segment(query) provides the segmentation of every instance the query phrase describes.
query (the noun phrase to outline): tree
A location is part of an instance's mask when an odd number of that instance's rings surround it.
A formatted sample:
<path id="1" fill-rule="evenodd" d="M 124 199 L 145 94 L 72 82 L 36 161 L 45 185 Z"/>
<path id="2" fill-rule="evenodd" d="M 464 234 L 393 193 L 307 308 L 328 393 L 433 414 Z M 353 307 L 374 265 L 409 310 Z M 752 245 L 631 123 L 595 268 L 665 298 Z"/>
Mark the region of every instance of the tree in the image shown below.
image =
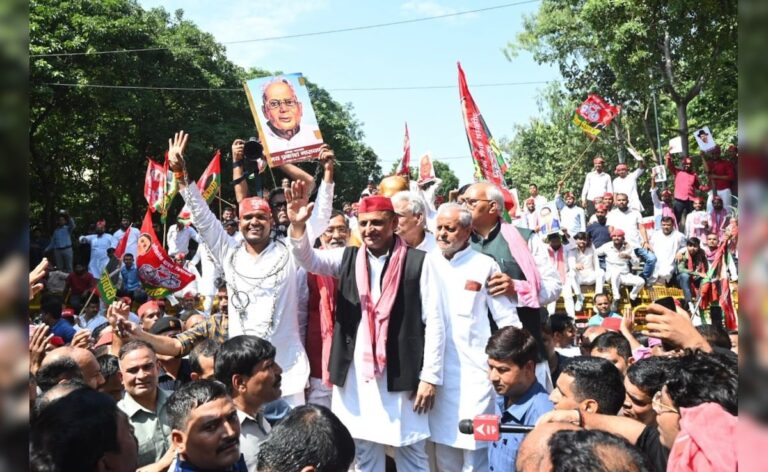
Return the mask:
<path id="1" fill-rule="evenodd" d="M 448 194 L 451 190 L 458 188 L 459 184 L 459 180 L 448 164 L 446 164 L 438 160 L 433 160 L 433 164 L 436 177 L 442 180 L 441 186 L 436 193 L 437 196 L 442 196 L 447 202 Z M 419 175 L 418 167 L 411 166 L 410 173 L 410 179 L 417 182 Z M 390 175 L 396 174 L 401 162 L 395 162 L 391 168 Z"/>
<path id="2" fill-rule="evenodd" d="M 246 71 L 226 59 L 226 49 L 184 17 L 181 10 L 171 14 L 162 9 L 143 10 L 135 0 L 84 1 L 40 0 L 30 3 L 30 156 L 30 219 L 40 221 L 49 230 L 56 210 L 65 207 L 83 223 L 104 217 L 112 226 L 125 214 L 139 222 L 144 213 L 143 183 L 147 156 L 162 162 L 169 135 L 181 128 L 192 134 L 187 159 L 191 178 L 198 177 L 218 148 L 227 157 L 234 138 L 256 136 L 255 126 L 241 86 L 246 78 L 272 74 L 259 68 Z M 324 138 L 335 150 L 339 160 L 355 161 L 355 165 L 339 164 L 337 191 L 345 198 L 364 186 L 369 173 L 380 174 L 375 153 L 362 143 L 362 135 L 349 107 L 335 102 L 325 90 L 313 85 L 310 89 Z M 52 86 L 56 83 L 66 84 L 201 88 L 209 91 L 126 89 Z M 43 56 L 50 53 L 121 50 L 125 49 L 150 49 L 139 53 Z M 234 202 L 234 193 L 229 181 L 229 166 L 223 166 L 222 198 Z M 171 215 L 183 204 L 178 198 L 171 207 Z M 315 162 L 304 166 L 314 173 Z"/>
<path id="3" fill-rule="evenodd" d="M 586 90 L 597 91 L 618 102 L 637 99 L 647 109 L 651 89 L 658 90 L 675 105 L 677 133 L 683 137 L 684 153 L 688 154 L 689 124 L 689 106 L 698 96 L 715 94 L 724 99 L 712 107 L 721 109 L 705 118 L 729 130 L 732 123 L 722 123 L 723 116 L 734 119 L 736 63 L 736 2 L 732 0 L 684 0 L 673 2 L 657 0 L 631 0 L 610 1 L 588 0 L 544 0 L 537 14 L 525 20 L 525 31 L 506 49 L 509 58 L 519 49 L 530 50 L 538 62 L 557 63 L 570 91 L 584 96 Z"/>

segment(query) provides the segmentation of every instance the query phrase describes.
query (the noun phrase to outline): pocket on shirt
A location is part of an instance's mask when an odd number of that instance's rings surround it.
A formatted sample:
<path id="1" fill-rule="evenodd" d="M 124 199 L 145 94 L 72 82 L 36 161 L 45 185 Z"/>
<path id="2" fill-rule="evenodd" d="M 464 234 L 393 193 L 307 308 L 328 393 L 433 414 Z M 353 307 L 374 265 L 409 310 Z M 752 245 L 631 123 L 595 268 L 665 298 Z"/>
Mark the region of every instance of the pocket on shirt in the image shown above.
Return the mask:
<path id="1" fill-rule="evenodd" d="M 480 293 L 479 291 L 475 291 L 462 289 L 460 293 L 455 297 L 455 301 L 449 294 L 449 299 L 451 304 L 455 304 L 455 313 L 460 316 L 471 317 L 472 315 L 475 302 Z"/>

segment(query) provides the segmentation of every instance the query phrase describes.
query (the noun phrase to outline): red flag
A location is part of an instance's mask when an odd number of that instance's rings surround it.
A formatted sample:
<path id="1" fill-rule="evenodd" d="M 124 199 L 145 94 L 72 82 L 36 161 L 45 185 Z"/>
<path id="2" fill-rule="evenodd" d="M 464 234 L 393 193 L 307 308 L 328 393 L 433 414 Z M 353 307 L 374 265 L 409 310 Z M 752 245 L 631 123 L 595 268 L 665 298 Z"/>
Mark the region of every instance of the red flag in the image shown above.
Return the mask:
<path id="1" fill-rule="evenodd" d="M 205 200 L 210 203 L 217 194 L 220 188 L 221 178 L 221 166 L 220 162 L 221 158 L 221 154 L 218 149 L 211 161 L 201 176 L 197 181 L 196 184 Z M 178 215 L 181 215 L 190 212 L 186 203 Z"/>
<path id="2" fill-rule="evenodd" d="M 165 191 L 165 178 L 166 174 L 163 165 L 158 164 L 152 158 L 148 158 L 148 164 L 145 177 L 144 195 L 149 207 L 152 212 L 160 211 L 164 197 Z"/>
<path id="3" fill-rule="evenodd" d="M 115 250 L 115 256 L 118 260 L 122 260 L 122 258 L 125 252 L 127 247 L 131 229 L 132 229 L 132 223 L 127 230 L 126 229 L 118 244 Z"/>
<path id="4" fill-rule="evenodd" d="M 596 94 L 590 94 L 587 98 L 574 113 L 572 121 L 594 140 L 600 132 L 607 127 L 610 123 L 620 112 L 620 107 L 612 105 Z"/>
<path id="5" fill-rule="evenodd" d="M 464 72 L 458 62 L 459 88 L 462 111 L 468 142 L 475 167 L 475 179 L 480 180 L 484 179 L 496 185 L 504 196 L 505 204 L 505 218 L 508 222 L 515 214 L 518 205 L 513 195 L 508 188 L 504 179 L 502 168 L 504 161 L 503 157 L 468 89 Z"/>
<path id="6" fill-rule="evenodd" d="M 404 148 L 402 161 L 401 162 L 401 166 L 396 175 L 410 175 L 410 143 L 408 127 L 406 121 L 405 125 Z"/>
<path id="7" fill-rule="evenodd" d="M 139 278 L 150 296 L 159 297 L 182 289 L 195 279 L 194 275 L 176 263 L 168 255 L 163 248 L 154 231 L 152 224 L 151 212 L 147 210 L 141 228 L 141 234 L 138 241 L 138 248 L 137 263 Z"/>

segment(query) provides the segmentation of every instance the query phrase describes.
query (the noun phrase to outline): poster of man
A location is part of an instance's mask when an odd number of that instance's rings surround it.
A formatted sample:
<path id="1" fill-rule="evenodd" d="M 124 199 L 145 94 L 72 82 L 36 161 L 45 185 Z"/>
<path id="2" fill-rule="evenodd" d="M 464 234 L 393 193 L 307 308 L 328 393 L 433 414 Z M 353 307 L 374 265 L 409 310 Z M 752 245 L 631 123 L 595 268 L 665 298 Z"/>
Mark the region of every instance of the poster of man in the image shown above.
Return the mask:
<path id="1" fill-rule="evenodd" d="M 315 159 L 319 156 L 323 140 L 309 96 L 306 82 L 301 73 L 267 77 L 249 80 L 245 84 L 246 95 L 259 133 L 266 158 L 271 168 L 285 164 Z"/>
<path id="2" fill-rule="evenodd" d="M 424 184 L 435 180 L 435 173 L 431 155 L 429 152 L 420 157 L 419 173 L 418 184 Z"/>
<path id="3" fill-rule="evenodd" d="M 652 174 L 654 178 L 656 183 L 662 182 L 666 182 L 667 179 L 666 168 L 664 165 L 659 165 L 652 168 Z"/>
<path id="4" fill-rule="evenodd" d="M 694 135 L 697 143 L 700 150 L 704 152 L 708 152 L 715 148 L 716 144 L 712 135 L 708 127 L 707 126 L 695 131 Z"/>

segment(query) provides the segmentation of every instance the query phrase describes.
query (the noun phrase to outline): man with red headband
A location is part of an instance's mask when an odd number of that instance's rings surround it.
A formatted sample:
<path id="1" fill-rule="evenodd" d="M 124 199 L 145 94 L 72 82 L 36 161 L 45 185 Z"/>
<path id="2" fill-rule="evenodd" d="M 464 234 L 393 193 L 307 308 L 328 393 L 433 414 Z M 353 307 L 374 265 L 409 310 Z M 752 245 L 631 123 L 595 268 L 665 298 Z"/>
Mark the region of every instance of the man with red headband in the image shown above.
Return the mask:
<path id="1" fill-rule="evenodd" d="M 312 209 L 304 182 L 295 182 L 288 193 L 289 235 L 294 257 L 308 272 L 336 276 L 338 280 L 337 305 L 329 363 L 330 380 L 333 385 L 332 409 L 355 437 L 357 464 L 362 471 L 383 471 L 385 467 L 385 445 L 394 446 L 397 471 L 418 471 L 429 470 L 425 441 L 430 435 L 427 412 L 433 407 L 437 384 L 442 385 L 444 332 L 443 311 L 435 262 L 423 252 L 409 247 L 396 233 L 398 218 L 390 199 L 383 196 L 366 197 L 361 200 L 359 210 L 359 227 L 364 246 L 314 251 L 305 231 Z"/>
<path id="2" fill-rule="evenodd" d="M 586 230 L 586 219 L 584 209 L 576 205 L 576 200 L 573 192 L 567 191 L 561 198 L 561 193 L 564 185 L 564 181 L 559 181 L 555 198 L 556 205 L 559 212 L 560 222 L 561 226 L 568 236 L 573 236 L 578 233 Z"/>
<path id="3" fill-rule="evenodd" d="M 708 196 L 707 205 L 707 211 L 710 212 L 713 206 L 712 201 L 714 195 L 719 196 L 722 200 L 725 208 L 730 210 L 732 197 L 731 190 L 734 182 L 736 181 L 736 171 L 734 163 L 726 159 L 722 159 L 720 147 L 716 146 L 713 150 L 706 154 L 702 153 L 704 160 L 704 167 L 708 175 L 709 182 L 713 188 Z"/>
<path id="4" fill-rule="evenodd" d="M 300 313 L 300 296 L 298 267 L 284 242 L 269 238 L 273 222 L 272 211 L 267 201 L 259 197 L 244 198 L 239 205 L 239 226 L 244 238 L 243 244 L 235 245 L 207 204 L 196 185 L 189 185 L 183 155 L 189 136 L 181 130 L 169 143 L 169 164 L 179 182 L 181 194 L 190 211 L 192 220 L 217 263 L 222 267 L 229 296 L 229 337 L 245 334 L 255 335 L 270 342 L 278 348 L 275 361 L 284 369 L 282 384 L 283 399 L 292 406 L 304 404 L 304 391 L 309 375 L 309 363 L 301 340 L 306 326 L 306 297 L 303 306 L 303 317 Z"/>
<path id="5" fill-rule="evenodd" d="M 693 207 L 693 200 L 697 195 L 697 191 L 707 192 L 709 187 L 700 183 L 697 175 L 692 167 L 692 161 L 690 157 L 684 157 L 681 162 L 682 168 L 676 167 L 669 152 L 665 156 L 665 162 L 670 171 L 674 176 L 674 210 L 676 219 L 678 223 L 682 222 L 684 216 L 692 211 Z"/>
<path id="6" fill-rule="evenodd" d="M 643 207 L 640 201 L 637 185 L 637 180 L 645 172 L 645 165 L 644 161 L 638 161 L 638 167 L 630 173 L 628 164 L 622 163 L 618 164 L 615 169 L 616 176 L 613 180 L 613 190 L 614 194 L 623 193 L 629 196 L 629 207 L 642 213 Z"/>
<path id="7" fill-rule="evenodd" d="M 94 278 L 99 279 L 103 270 L 109 261 L 109 257 L 107 253 L 108 249 L 117 247 L 117 241 L 113 236 L 105 232 L 106 228 L 106 223 L 103 219 L 96 222 L 94 234 L 81 236 L 80 242 L 90 244 L 90 260 L 88 270 Z"/>
<path id="8" fill-rule="evenodd" d="M 619 229 L 614 229 L 611 234 L 612 241 L 599 247 L 596 252 L 598 256 L 605 256 L 606 266 L 606 274 L 611 284 L 613 299 L 611 310 L 618 311 L 618 301 L 621 297 L 620 290 L 621 285 L 633 286 L 630 296 L 630 300 L 636 300 L 646 281 L 642 277 L 632 274 L 629 263 L 635 264 L 639 264 L 639 259 L 635 252 L 635 248 L 625 241 L 625 234 L 623 230 Z"/>
<path id="9" fill-rule="evenodd" d="M 676 230 L 678 226 L 674 210 L 673 194 L 669 189 L 665 188 L 660 193 L 655 180 L 655 176 L 651 175 L 651 185 L 650 190 L 654 211 L 653 210 L 654 224 L 654 230 L 661 230 L 661 218 L 667 216 L 674 218 L 674 226 Z"/>
<path id="10" fill-rule="evenodd" d="M 613 187 L 610 175 L 604 172 L 604 167 L 605 161 L 602 157 L 598 157 L 593 160 L 594 170 L 586 174 L 585 180 L 581 195 L 581 203 L 583 208 L 585 208 L 590 216 L 594 213 L 595 209 L 593 201 L 596 197 L 604 195 L 607 192 L 613 192 Z"/>

